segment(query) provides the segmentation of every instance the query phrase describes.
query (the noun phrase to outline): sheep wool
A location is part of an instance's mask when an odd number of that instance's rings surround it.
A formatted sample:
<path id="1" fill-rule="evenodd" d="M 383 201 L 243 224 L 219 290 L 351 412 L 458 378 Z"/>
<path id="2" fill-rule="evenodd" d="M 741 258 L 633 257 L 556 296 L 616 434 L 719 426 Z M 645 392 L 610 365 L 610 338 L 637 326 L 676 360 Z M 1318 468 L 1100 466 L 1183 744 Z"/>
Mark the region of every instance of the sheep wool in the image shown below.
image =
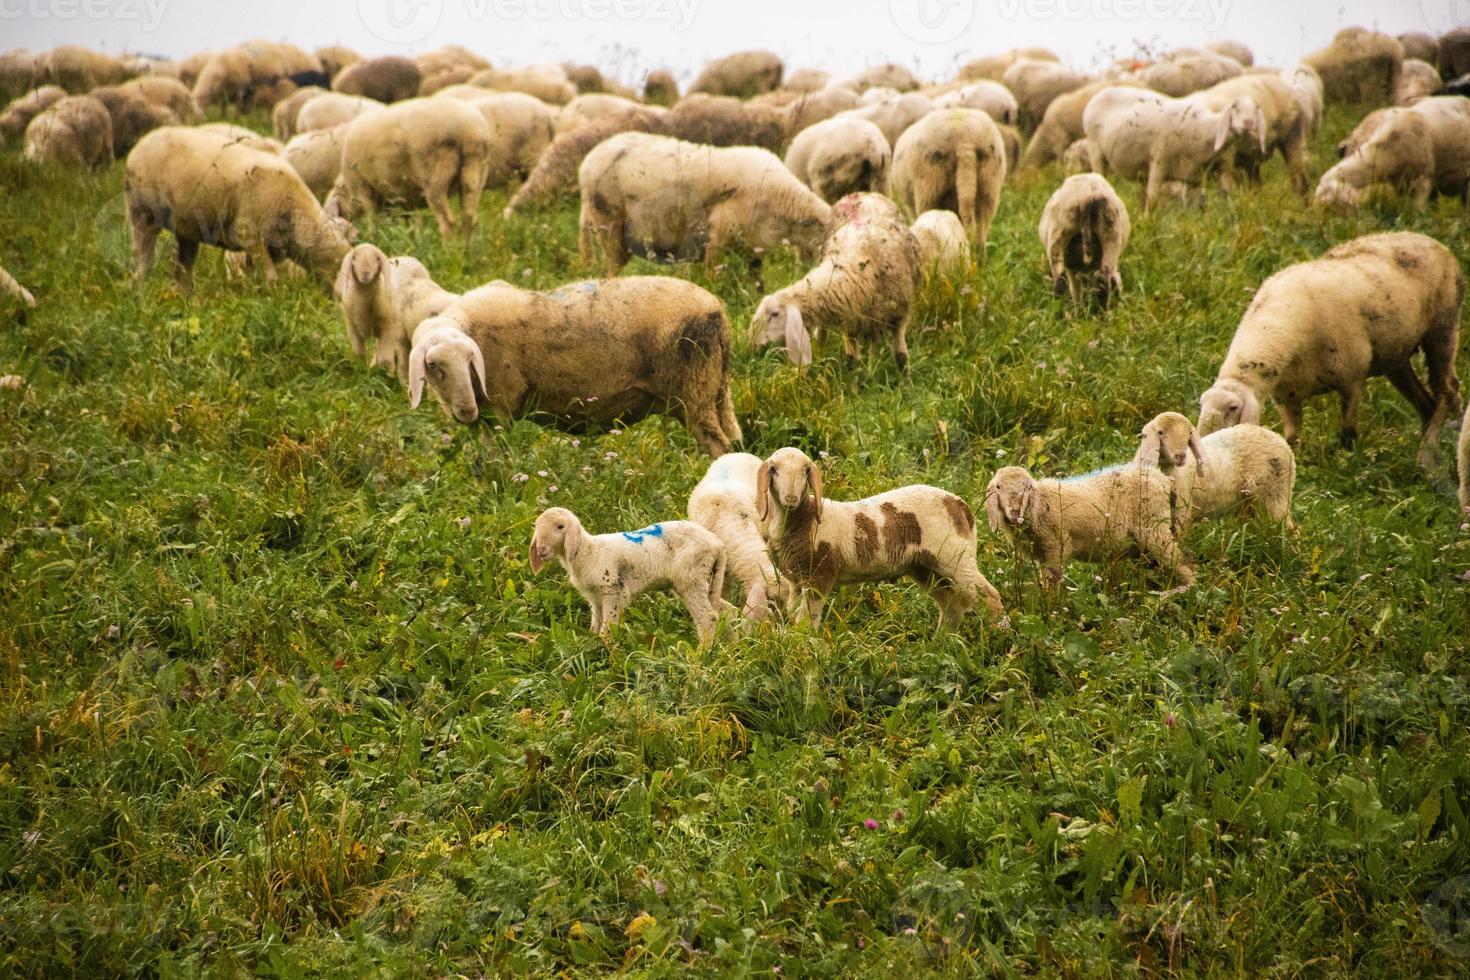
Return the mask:
<path id="1" fill-rule="evenodd" d="M 688 504 L 689 518 L 715 534 L 724 545 L 727 559 L 727 573 L 732 574 L 745 590 L 743 616 L 751 623 L 766 618 L 772 602 L 782 602 L 789 593 L 786 583 L 779 578 L 759 529 L 756 511 L 756 478 L 763 460 L 749 453 L 729 453 L 715 460 L 691 493 Z"/>
<path id="2" fill-rule="evenodd" d="M 1129 239 L 1131 226 L 1126 206 L 1105 178 L 1094 173 L 1069 176 L 1047 202 L 1038 229 L 1056 294 L 1069 293 L 1073 302 L 1080 302 L 1089 286 L 1103 307 L 1107 307 L 1113 294 L 1122 290 L 1122 278 L 1118 271 L 1119 258 Z"/>

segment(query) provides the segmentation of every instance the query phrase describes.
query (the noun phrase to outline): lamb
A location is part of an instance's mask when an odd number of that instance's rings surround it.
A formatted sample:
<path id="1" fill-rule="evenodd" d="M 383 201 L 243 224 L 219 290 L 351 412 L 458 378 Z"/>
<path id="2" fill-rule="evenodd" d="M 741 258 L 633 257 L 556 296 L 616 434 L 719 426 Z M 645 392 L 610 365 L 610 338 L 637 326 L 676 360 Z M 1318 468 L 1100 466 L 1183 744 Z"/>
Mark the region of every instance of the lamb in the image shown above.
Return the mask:
<path id="1" fill-rule="evenodd" d="M 957 212 L 972 242 L 980 246 L 983 256 L 991 223 L 996 212 L 1007 168 L 1003 138 L 993 121 L 984 112 L 971 109 L 936 110 L 906 131 L 894 146 L 891 186 L 894 198 L 913 215 L 938 208 Z"/>
<path id="2" fill-rule="evenodd" d="M 1144 426 L 1134 463 L 1159 470 L 1174 481 L 1176 531 L 1181 538 L 1193 522 L 1231 512 L 1244 505 L 1257 508 L 1290 530 L 1295 527 L 1290 511 L 1296 471 L 1295 455 L 1280 435 L 1258 425 L 1236 425 L 1213 433 L 1202 439 L 1186 417 L 1176 412 L 1161 413 Z M 1195 466 L 1186 465 L 1188 451 L 1194 454 Z"/>
<path id="3" fill-rule="evenodd" d="M 580 94 L 565 105 L 555 114 L 554 135 L 572 131 L 598 119 L 619 114 L 638 107 L 638 102 L 619 96 L 601 93 Z"/>
<path id="4" fill-rule="evenodd" d="M 417 96 L 423 77 L 418 65 L 410 58 L 399 56 L 381 56 L 355 62 L 341 70 L 331 81 L 332 90 L 339 93 L 367 98 L 385 104 L 411 99 Z"/>
<path id="5" fill-rule="evenodd" d="M 1046 203 L 1039 225 L 1039 233 L 1057 296 L 1068 291 L 1073 302 L 1080 302 L 1085 288 L 1091 286 L 1102 306 L 1107 307 L 1113 294 L 1122 290 L 1122 280 L 1117 268 L 1119 258 L 1129 239 L 1131 226 L 1126 206 L 1106 179 L 1094 172 L 1068 177 Z"/>
<path id="6" fill-rule="evenodd" d="M 1120 87 L 1143 88 L 1139 82 L 1126 80 L 1110 81 L 1105 79 L 1092 82 L 1056 97 L 1048 106 L 1021 159 L 1020 167 L 1024 170 L 1035 170 L 1055 159 L 1060 159 L 1075 141 L 1084 138 L 1083 113 L 1092 97 L 1105 88 Z"/>
<path id="7" fill-rule="evenodd" d="M 181 119 L 166 106 L 155 103 L 136 93 L 117 86 L 104 86 L 92 90 L 90 95 L 102 103 L 107 110 L 110 118 L 113 137 L 113 149 L 115 156 L 124 157 L 145 134 L 161 126 L 181 124 Z"/>
<path id="8" fill-rule="evenodd" d="M 1022 58 L 1006 70 L 1000 81 L 1016 96 L 1019 108 L 1018 120 L 1023 130 L 1028 132 L 1038 126 L 1051 102 L 1056 98 L 1088 83 L 1091 79 L 1086 74 L 1066 68 L 1054 62 Z"/>
<path id="9" fill-rule="evenodd" d="M 1397 88 L 1404 58 L 1403 45 L 1394 37 L 1358 28 L 1346 28 L 1338 33 L 1327 47 L 1308 54 L 1301 60 L 1316 70 L 1323 83 L 1326 97 L 1330 100 L 1356 102 L 1375 106 L 1390 104 Z"/>
<path id="10" fill-rule="evenodd" d="M 0 143 L 6 143 L 24 133 L 25 129 L 34 118 L 68 96 L 66 90 L 54 85 L 45 85 L 16 98 L 7 104 L 0 116 Z"/>
<path id="11" fill-rule="evenodd" d="M 679 596 L 693 620 L 701 645 L 714 639 L 721 613 L 732 608 L 722 597 L 727 558 L 722 543 L 713 533 L 693 521 L 666 521 L 635 531 L 588 535 L 577 516 L 565 508 L 552 507 L 538 517 L 530 547 L 530 564 L 535 575 L 550 561 L 557 561 L 567 569 L 569 579 L 591 608 L 591 630 L 606 638 L 633 598 L 648 590 L 671 588 Z"/>
<path id="12" fill-rule="evenodd" d="M 555 114 L 550 106 L 532 96 L 519 92 L 483 93 L 468 103 L 482 115 L 490 133 L 490 156 L 485 181 L 485 187 L 501 187 L 518 177 L 523 178 L 531 172 L 554 137 Z"/>
<path id="13" fill-rule="evenodd" d="M 201 108 L 189 88 L 177 79 L 159 76 L 143 76 L 123 83 L 118 87 L 125 91 L 134 92 L 150 101 L 171 109 L 182 123 L 191 124 L 202 121 L 203 115 Z"/>
<path id="14" fill-rule="evenodd" d="M 309 102 L 321 95 L 327 94 L 327 90 L 318 86 L 307 86 L 298 89 L 289 96 L 276 103 L 272 110 L 272 127 L 275 138 L 283 143 L 290 140 L 298 132 L 298 119 L 301 109 Z"/>
<path id="15" fill-rule="evenodd" d="M 1014 124 L 1018 119 L 1019 106 L 1015 96 L 1000 82 L 981 80 L 964 84 L 932 98 L 935 108 L 970 108 L 984 111 L 998 124 Z"/>
<path id="16" fill-rule="evenodd" d="M 937 267 L 943 269 L 967 269 L 970 264 L 970 247 L 962 224 L 955 212 L 939 209 L 931 209 L 920 214 L 910 227 L 918 246 L 920 264 L 925 270 Z"/>
<path id="17" fill-rule="evenodd" d="M 178 243 L 178 281 L 187 289 L 200 243 L 247 253 L 261 267 L 269 280 L 275 282 L 274 260 L 285 255 L 330 283 L 348 249 L 347 230 L 330 218 L 287 162 L 279 156 L 252 148 L 206 128 L 164 127 L 145 136 L 127 157 L 124 180 L 126 206 L 132 229 L 135 280 L 140 282 L 152 266 L 157 236 L 164 227 L 172 231 Z"/>
<path id="18" fill-rule="evenodd" d="M 791 174 L 772 152 L 752 147 L 719 148 L 641 133 L 624 133 L 606 140 L 587 155 L 578 173 L 581 192 L 580 251 L 582 262 L 591 262 L 594 239 L 602 246 L 605 275 L 614 276 L 628 260 L 630 251 L 651 258 L 692 258 L 702 253 L 707 274 L 713 276 L 720 249 L 737 242 L 752 248 L 771 249 L 789 240 L 808 260 L 822 241 L 830 207 Z"/>
<path id="19" fill-rule="evenodd" d="M 1423 423 L 1419 462 L 1428 467 L 1437 434 L 1448 414 L 1460 412 L 1459 381 L 1454 370 L 1465 281 L 1451 251 L 1427 236 L 1404 232 L 1367 235 L 1336 246 L 1318 259 L 1289 266 L 1264 282 L 1243 317 L 1213 386 L 1201 396 L 1198 429 L 1203 436 L 1239 423 L 1259 423 L 1262 400 L 1273 397 L 1281 413 L 1286 440 L 1295 449 L 1299 444 L 1303 402 L 1320 392 L 1337 391 L 1342 401 L 1341 443 L 1350 448 L 1356 436 L 1358 407 L 1369 376 L 1384 375 L 1414 405 Z M 1428 371 L 1427 389 L 1414 372 L 1411 359 L 1416 350 L 1423 350 Z"/>
<path id="20" fill-rule="evenodd" d="M 332 192 L 347 218 L 374 211 L 382 202 L 409 203 L 425 202 L 435 217 L 441 235 L 447 238 L 455 227 L 449 201 L 451 194 L 458 193 L 461 207 L 460 225 L 466 241 L 473 232 L 478 204 L 489 171 L 492 142 L 488 125 L 478 110 L 457 100 L 430 97 L 405 100 L 361 116 L 349 123 L 343 138 L 342 171 Z"/>
<path id="21" fill-rule="evenodd" d="M 483 405 L 498 417 L 511 418 L 537 413 L 573 427 L 634 422 L 653 413 L 681 419 L 704 451 L 717 458 L 742 438 L 729 393 L 729 325 L 719 299 L 690 282 L 666 277 L 628 277 L 569 284 L 546 294 L 494 282 L 466 294 L 436 317 L 424 320 L 415 331 L 409 366 L 410 404 L 417 408 L 426 382 L 447 412 L 464 425 L 477 421 Z"/>
<path id="22" fill-rule="evenodd" d="M 1367 116 L 1339 147 L 1345 156 L 1323 175 L 1315 192 L 1318 205 L 1345 208 L 1355 208 L 1367 195 L 1389 186 L 1405 192 L 1418 207 L 1424 205 L 1432 193 L 1458 197 L 1470 203 L 1470 101 L 1458 96 L 1425 97 L 1411 106 L 1378 110 Z"/>
<path id="23" fill-rule="evenodd" d="M 817 327 L 841 328 L 844 333 L 844 349 L 849 357 L 856 357 L 863 341 L 891 337 L 895 360 L 900 369 L 906 368 L 908 359 L 905 334 L 920 268 L 918 243 L 891 201 L 879 194 L 863 193 L 846 196 L 832 207 L 831 228 L 823 244 L 818 264 L 799 281 L 762 299 L 752 318 L 750 341 L 752 348 L 783 341 L 789 358 L 800 367 L 812 362 L 811 340 L 804 321 L 809 317 Z"/>
<path id="24" fill-rule="evenodd" d="M 96 169 L 110 165 L 114 159 L 112 123 L 106 107 L 100 100 L 87 96 L 68 96 L 34 117 L 25 128 L 25 157 L 33 161 Z"/>
<path id="25" fill-rule="evenodd" d="M 1416 59 L 1406 59 L 1403 63 L 1399 82 L 1394 95 L 1394 104 L 1399 105 L 1410 105 L 1422 98 L 1435 95 L 1440 92 L 1443 86 L 1438 70 L 1432 65 L 1424 61 Z"/>
<path id="26" fill-rule="evenodd" d="M 355 354 L 361 359 L 368 359 L 367 340 L 373 339 L 375 346 L 371 364 L 394 374 L 407 385 L 409 378 L 409 364 L 414 332 L 420 322 L 440 314 L 460 297 L 436 284 L 422 263 L 410 256 L 389 257 L 374 245 L 365 243 L 356 246 L 344 257 L 334 288 L 343 306 L 349 339 Z"/>
<path id="27" fill-rule="evenodd" d="M 862 191 L 883 192 L 887 190 L 891 155 L 888 143 L 876 125 L 858 118 L 834 118 L 817 123 L 801 131 L 792 142 L 785 159 L 787 168 L 829 204 L 851 193 Z"/>
<path id="28" fill-rule="evenodd" d="M 1274 152 L 1279 152 L 1288 168 L 1294 189 L 1305 198 L 1310 186 L 1307 171 L 1307 134 L 1301 106 L 1291 85 L 1276 74 L 1252 74 L 1232 78 L 1201 92 L 1198 98 L 1215 111 L 1227 111 L 1238 100 L 1248 98 L 1261 110 L 1262 139 L 1259 145 L 1249 140 L 1236 141 L 1233 166 L 1242 170 L 1253 185 L 1260 185 L 1260 166 Z"/>
<path id="29" fill-rule="evenodd" d="M 34 296 L 23 286 L 4 268 L 0 266 L 0 295 L 7 296 L 29 308 L 33 308 L 37 305 Z"/>
<path id="30" fill-rule="evenodd" d="M 315 197 L 320 200 L 325 199 L 340 176 L 343 138 L 346 126 L 339 126 L 331 129 L 317 130 L 301 133 L 291 138 L 284 148 L 284 158 L 300 176 Z"/>
<path id="31" fill-rule="evenodd" d="M 565 105 L 578 95 L 576 87 L 568 80 L 564 71 L 557 65 L 539 65 L 512 69 L 486 69 L 472 76 L 468 83 L 492 90 L 513 91 L 534 96 L 551 105 Z"/>
<path id="32" fill-rule="evenodd" d="M 383 103 L 363 97 L 338 93 L 325 93 L 308 100 L 297 112 L 294 131 L 298 133 L 331 128 L 351 122 L 362 115 L 384 109 Z"/>
<path id="33" fill-rule="evenodd" d="M 716 535 L 723 544 L 727 560 L 727 572 L 733 574 L 746 592 L 742 613 L 750 623 L 766 619 L 772 601 L 783 602 L 790 596 L 787 584 L 778 577 L 759 527 L 756 509 L 757 474 L 763 461 L 750 453 L 730 453 L 717 458 L 691 493 L 688 505 L 689 518 Z"/>
<path id="34" fill-rule="evenodd" d="M 827 597 L 836 585 L 910 578 L 927 588 L 939 608 L 941 626 L 954 626 L 982 601 L 1002 626 L 1006 623 L 1000 595 L 977 568 L 975 518 L 964 500 L 937 487 L 913 484 L 853 502 L 825 501 L 821 471 L 803 452 L 790 447 L 777 450 L 759 466 L 756 479 L 756 512 L 762 537 L 767 541 L 775 569 L 792 583 L 798 618 L 818 626 Z"/>
<path id="35" fill-rule="evenodd" d="M 774 90 L 780 86 L 785 66 L 780 57 L 770 51 L 752 50 L 737 52 L 708 62 L 689 88 L 688 92 L 746 98 Z"/>
<path id="36" fill-rule="evenodd" d="M 1142 554 L 1173 573 L 1180 584 L 1174 591 L 1181 591 L 1195 582 L 1195 570 L 1178 543 L 1171 503 L 1174 482 L 1156 469 L 1127 464 L 1068 479 L 1035 479 L 1024 467 L 1008 466 L 997 471 L 985 490 L 990 527 L 1013 543 L 1025 543 L 1053 585 L 1061 582 L 1064 564 L 1071 559 L 1101 561 Z"/>

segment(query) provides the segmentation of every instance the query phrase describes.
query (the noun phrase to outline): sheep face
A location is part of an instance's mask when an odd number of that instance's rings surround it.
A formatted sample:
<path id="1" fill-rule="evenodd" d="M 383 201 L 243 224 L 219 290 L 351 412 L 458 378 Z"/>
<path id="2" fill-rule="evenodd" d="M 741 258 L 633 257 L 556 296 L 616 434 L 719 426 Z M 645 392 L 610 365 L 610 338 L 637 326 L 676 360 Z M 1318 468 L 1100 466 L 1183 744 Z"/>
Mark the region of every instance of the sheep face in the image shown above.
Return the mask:
<path id="1" fill-rule="evenodd" d="M 380 249 L 369 243 L 357 246 L 344 257 L 334 288 L 338 297 L 345 297 L 354 283 L 367 288 L 377 282 L 387 266 L 388 258 Z"/>
<path id="2" fill-rule="evenodd" d="M 1036 488 L 1035 481 L 1023 467 L 1011 466 L 998 470 L 986 488 L 986 504 L 989 523 L 992 529 L 1000 533 L 1009 533 L 1010 529 L 1023 526 L 1030 515 Z"/>
<path id="3" fill-rule="evenodd" d="M 764 523 L 775 507 L 787 512 L 804 504 L 809 488 L 814 498 L 816 518 L 820 523 L 823 500 L 821 472 L 809 458 L 799 450 L 787 447 L 779 450 L 761 464 L 756 476 L 756 500 L 758 517 Z"/>
<path id="4" fill-rule="evenodd" d="M 1200 413 L 1197 429 L 1200 434 L 1206 436 L 1216 431 L 1241 423 L 1252 424 L 1259 423 L 1261 411 L 1259 400 L 1253 391 L 1240 382 L 1228 379 L 1219 381 L 1200 397 Z"/>
<path id="5" fill-rule="evenodd" d="M 581 545 L 585 533 L 579 520 L 572 512 L 564 508 L 548 508 L 537 519 L 530 546 L 529 555 L 533 574 L 538 574 L 549 560 L 558 560 L 564 563 L 574 558 Z"/>
<path id="6" fill-rule="evenodd" d="M 1265 154 L 1267 143 L 1267 130 L 1264 112 L 1255 99 L 1249 96 L 1242 96 L 1232 101 L 1223 113 L 1215 138 L 1214 149 L 1218 153 L 1232 138 L 1239 137 L 1258 143 L 1261 153 Z"/>
<path id="7" fill-rule="evenodd" d="M 1198 471 L 1203 472 L 1204 460 L 1200 439 L 1196 430 L 1186 417 L 1178 413 L 1168 412 L 1159 415 L 1145 425 L 1141 432 L 1141 443 L 1137 458 L 1144 467 L 1156 467 L 1166 473 L 1186 465 L 1188 453 L 1193 452 Z"/>
<path id="8" fill-rule="evenodd" d="M 810 364 L 812 360 L 811 338 L 804 326 L 800 306 L 793 302 L 782 302 L 774 296 L 768 296 L 762 299 L 752 319 L 750 338 L 751 349 L 759 349 L 772 343 L 784 343 L 788 356 L 793 363 L 799 366 Z"/>
<path id="9" fill-rule="evenodd" d="M 424 322 L 416 332 L 409 365 L 410 404 L 415 408 L 419 405 L 426 380 L 431 387 L 437 399 L 456 420 L 463 424 L 473 424 L 479 417 L 478 401 L 485 395 L 485 362 L 479 346 L 452 321 L 436 318 Z"/>

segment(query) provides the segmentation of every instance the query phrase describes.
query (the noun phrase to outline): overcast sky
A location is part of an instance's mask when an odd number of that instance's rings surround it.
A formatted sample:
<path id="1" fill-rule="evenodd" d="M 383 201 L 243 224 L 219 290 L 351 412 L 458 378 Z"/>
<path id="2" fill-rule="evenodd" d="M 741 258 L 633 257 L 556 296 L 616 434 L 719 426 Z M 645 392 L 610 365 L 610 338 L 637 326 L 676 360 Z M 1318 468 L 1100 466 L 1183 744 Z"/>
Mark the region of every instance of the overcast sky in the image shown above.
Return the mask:
<path id="1" fill-rule="evenodd" d="M 368 53 L 411 53 L 449 43 L 464 44 L 499 65 L 568 60 L 592 62 L 630 82 L 650 67 L 669 66 L 686 82 L 707 58 L 747 47 L 777 50 L 791 67 L 814 65 L 845 75 L 878 61 L 898 61 L 931 78 L 944 78 L 958 61 L 1020 45 L 1044 45 L 1082 68 L 1143 47 L 1170 47 L 1218 38 L 1236 38 L 1253 47 L 1259 62 L 1284 65 L 1326 42 L 1339 27 L 1362 24 L 1392 33 L 1421 30 L 1440 32 L 1470 21 L 1469 0 L 999 0 L 243 0 L 0 0 L 0 45 L 42 49 L 65 43 L 175 56 L 257 37 L 286 40 L 308 48 L 338 42 Z"/>

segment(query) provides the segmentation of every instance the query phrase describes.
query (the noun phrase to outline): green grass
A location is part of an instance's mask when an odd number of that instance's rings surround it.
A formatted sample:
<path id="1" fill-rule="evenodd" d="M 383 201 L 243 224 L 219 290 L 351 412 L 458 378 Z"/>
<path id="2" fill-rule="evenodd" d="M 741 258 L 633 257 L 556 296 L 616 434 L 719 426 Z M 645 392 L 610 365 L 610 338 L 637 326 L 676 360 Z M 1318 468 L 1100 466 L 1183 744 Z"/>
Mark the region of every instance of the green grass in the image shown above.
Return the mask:
<path id="1" fill-rule="evenodd" d="M 607 645 L 587 633 L 587 610 L 558 569 L 532 579 L 526 553 L 534 515 L 552 503 L 572 506 L 595 532 L 677 517 L 706 462 L 682 427 L 661 418 L 580 439 L 520 421 L 459 429 L 352 359 L 338 309 L 319 285 L 226 282 L 219 254 L 206 250 L 189 300 L 160 269 L 140 296 L 127 287 L 118 166 L 98 176 L 38 171 L 11 150 L 0 156 L 2 262 L 35 291 L 41 308 L 0 324 L 0 368 L 29 382 L 0 396 L 0 966 L 5 975 L 604 972 L 703 972 L 1270 975 L 1466 975 L 1470 944 L 1435 917 L 1470 866 L 1470 598 L 1462 578 L 1470 563 L 1450 480 L 1453 432 L 1432 477 L 1414 467 L 1417 417 L 1385 381 L 1371 384 L 1357 450 L 1338 451 L 1334 402 L 1309 409 L 1296 498 L 1299 539 L 1258 523 L 1223 521 L 1191 535 L 1201 583 L 1183 596 L 1158 598 L 1159 578 L 1137 564 L 1071 565 L 1060 597 L 1043 597 L 1033 567 L 982 528 L 979 562 L 1008 603 L 1016 629 L 936 633 L 934 605 L 911 584 L 840 590 L 821 629 L 768 629 L 697 651 L 687 616 L 670 597 L 641 599 Z M 752 356 L 742 338 L 758 293 L 743 267 L 711 284 L 694 265 L 668 270 L 714 288 L 735 324 L 734 393 L 748 449 L 762 455 L 788 443 L 827 455 L 828 495 L 841 500 L 913 481 L 944 485 L 977 505 L 995 467 L 1016 461 L 1050 476 L 1129 458 L 1141 424 L 1161 410 L 1192 411 L 1261 279 L 1358 233 L 1410 227 L 1466 252 L 1466 214 L 1453 202 L 1327 218 L 1291 196 L 1279 160 L 1260 191 L 1142 219 L 1135 184 L 1119 187 L 1136 216 L 1121 305 L 1105 316 L 1070 312 L 1050 295 L 1034 227 L 1057 174 L 1006 188 L 985 267 L 969 281 L 926 285 L 910 335 L 912 371 L 902 376 L 885 354 L 850 367 L 831 336 L 804 378 L 777 351 Z M 539 288 L 594 274 L 576 263 L 574 203 L 505 226 L 492 193 L 470 248 L 442 242 L 425 212 L 384 217 L 362 237 L 419 257 L 452 289 L 500 277 Z M 1356 114 L 1334 110 L 1314 148 L 1314 178 Z M 768 262 L 771 289 L 800 274 L 792 255 Z"/>

